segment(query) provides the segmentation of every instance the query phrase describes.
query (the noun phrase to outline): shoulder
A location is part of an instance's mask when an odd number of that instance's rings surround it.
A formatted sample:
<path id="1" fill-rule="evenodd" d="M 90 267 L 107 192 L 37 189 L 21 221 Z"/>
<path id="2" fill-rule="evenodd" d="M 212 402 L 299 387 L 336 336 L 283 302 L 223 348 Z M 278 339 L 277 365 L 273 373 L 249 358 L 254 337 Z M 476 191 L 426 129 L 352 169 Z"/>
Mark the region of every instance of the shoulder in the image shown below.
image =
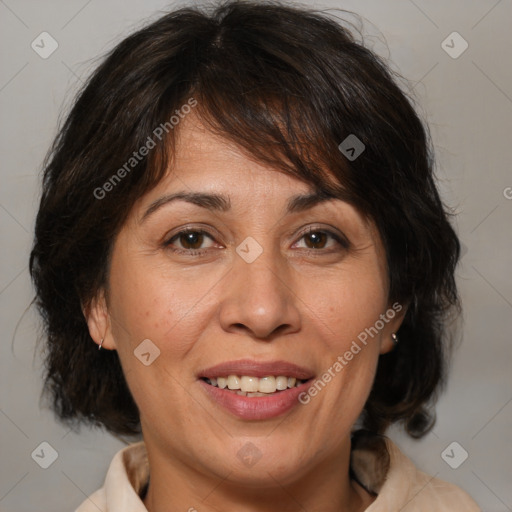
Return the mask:
<path id="1" fill-rule="evenodd" d="M 103 487 L 92 494 L 77 508 L 75 512 L 110 512 L 124 512 L 128 509 L 132 512 L 143 512 L 147 511 L 138 495 L 145 485 L 149 477 L 149 468 L 146 449 L 143 442 L 138 442 L 130 445 L 117 452 L 111 461 Z"/>
<path id="2" fill-rule="evenodd" d="M 428 475 L 417 469 L 414 465 L 391 440 L 385 437 L 380 437 L 380 444 L 374 440 L 364 445 L 356 444 L 352 457 L 353 471 L 358 480 L 377 494 L 375 501 L 367 508 L 366 512 L 382 512 L 392 510 L 399 510 L 403 512 L 456 512 L 480 512 L 480 508 L 472 498 L 464 491 L 453 484 Z"/>

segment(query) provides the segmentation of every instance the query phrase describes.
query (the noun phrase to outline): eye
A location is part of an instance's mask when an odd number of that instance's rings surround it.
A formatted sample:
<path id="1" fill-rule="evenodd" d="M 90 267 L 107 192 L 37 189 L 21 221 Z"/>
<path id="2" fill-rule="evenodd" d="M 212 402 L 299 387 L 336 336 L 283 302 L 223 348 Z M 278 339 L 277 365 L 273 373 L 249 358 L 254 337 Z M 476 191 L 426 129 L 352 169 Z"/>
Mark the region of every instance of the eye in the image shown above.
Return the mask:
<path id="1" fill-rule="evenodd" d="M 214 246 L 214 238 L 205 231 L 201 230 L 186 229 L 179 232 L 172 236 L 165 244 L 166 247 L 169 247 L 173 250 L 180 253 L 185 253 L 196 254 L 201 253 Z"/>
<path id="2" fill-rule="evenodd" d="M 336 249 L 336 246 L 340 246 L 344 248 L 348 248 L 348 242 L 342 236 L 327 230 L 322 230 L 313 228 L 309 228 L 307 232 L 303 234 L 299 240 L 294 246 L 294 247 L 306 249 L 315 251 L 320 250 L 325 250 Z M 300 245 L 303 240 L 303 246 Z"/>

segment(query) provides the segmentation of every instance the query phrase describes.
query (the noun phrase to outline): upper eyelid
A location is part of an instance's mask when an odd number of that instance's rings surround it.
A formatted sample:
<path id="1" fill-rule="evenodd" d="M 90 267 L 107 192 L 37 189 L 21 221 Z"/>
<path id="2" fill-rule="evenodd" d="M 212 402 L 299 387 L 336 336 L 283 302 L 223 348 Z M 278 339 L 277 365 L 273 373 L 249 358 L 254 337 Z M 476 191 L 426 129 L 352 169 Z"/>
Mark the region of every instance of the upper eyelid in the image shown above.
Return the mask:
<path id="1" fill-rule="evenodd" d="M 339 233 L 333 228 L 322 227 L 312 225 L 314 226 L 309 226 L 300 231 L 297 235 L 297 239 L 292 243 L 295 244 L 305 236 L 311 233 L 322 232 L 327 234 L 342 246 L 347 247 L 350 243 L 346 236 L 340 231 Z M 206 236 L 215 242 L 219 243 L 214 235 L 204 228 L 199 226 L 197 227 L 191 226 L 193 227 L 185 227 L 177 232 L 175 233 L 164 242 L 165 245 L 170 245 L 174 240 L 178 239 L 181 235 L 189 233 L 200 233 Z M 203 249 L 195 249 L 199 251 Z M 192 251 L 193 249 L 188 249 Z"/>
<path id="2" fill-rule="evenodd" d="M 344 232 L 340 230 L 333 227 L 326 227 L 316 226 L 312 225 L 314 226 L 309 226 L 299 232 L 298 236 L 302 238 L 304 236 L 311 233 L 321 232 L 326 233 L 338 240 L 340 243 L 348 245 L 350 243 L 348 237 L 344 233 Z"/>
<path id="3" fill-rule="evenodd" d="M 189 233 L 199 233 L 203 235 L 205 235 L 211 239 L 211 240 L 216 241 L 215 236 L 209 232 L 201 228 L 184 228 L 166 239 L 165 244 L 169 244 L 174 240 L 180 237 L 181 235 Z"/>
<path id="4" fill-rule="evenodd" d="M 177 229 L 172 235 L 166 234 L 164 238 L 168 241 L 182 234 L 187 233 L 201 233 L 213 238 L 218 235 L 214 235 L 215 232 L 220 234 L 218 231 L 211 227 L 204 226 L 200 224 L 196 226 L 184 226 Z"/>

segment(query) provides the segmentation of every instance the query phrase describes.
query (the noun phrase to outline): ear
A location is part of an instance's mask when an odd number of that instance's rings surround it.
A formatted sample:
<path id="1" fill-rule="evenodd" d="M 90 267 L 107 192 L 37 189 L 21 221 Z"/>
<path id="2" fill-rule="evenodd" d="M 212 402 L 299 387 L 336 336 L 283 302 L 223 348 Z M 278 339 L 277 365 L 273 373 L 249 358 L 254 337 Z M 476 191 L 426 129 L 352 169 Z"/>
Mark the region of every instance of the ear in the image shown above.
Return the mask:
<path id="1" fill-rule="evenodd" d="M 117 349 L 112 334 L 111 325 L 111 321 L 107 306 L 104 290 L 101 290 L 96 298 L 94 298 L 88 306 L 82 310 L 87 322 L 90 335 L 96 344 L 99 346 L 102 340 L 101 348 L 111 350 Z"/>
<path id="2" fill-rule="evenodd" d="M 396 334 L 402 323 L 407 312 L 408 307 L 397 302 L 390 305 L 385 313 L 381 317 L 385 323 L 385 328 L 381 331 L 380 354 L 384 354 L 392 351 L 395 347 L 395 343 L 392 338 L 392 334 Z"/>

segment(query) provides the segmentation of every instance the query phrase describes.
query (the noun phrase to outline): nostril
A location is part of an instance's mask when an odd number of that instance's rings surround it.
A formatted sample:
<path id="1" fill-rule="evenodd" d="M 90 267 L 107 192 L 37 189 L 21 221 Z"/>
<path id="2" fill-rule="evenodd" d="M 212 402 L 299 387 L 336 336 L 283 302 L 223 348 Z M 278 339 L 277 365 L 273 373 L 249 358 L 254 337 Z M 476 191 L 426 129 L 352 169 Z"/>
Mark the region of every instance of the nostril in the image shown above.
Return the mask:
<path id="1" fill-rule="evenodd" d="M 288 324 L 281 324 L 276 328 L 272 334 L 280 334 L 283 332 L 281 331 L 285 331 L 290 327 L 292 327 Z"/>

